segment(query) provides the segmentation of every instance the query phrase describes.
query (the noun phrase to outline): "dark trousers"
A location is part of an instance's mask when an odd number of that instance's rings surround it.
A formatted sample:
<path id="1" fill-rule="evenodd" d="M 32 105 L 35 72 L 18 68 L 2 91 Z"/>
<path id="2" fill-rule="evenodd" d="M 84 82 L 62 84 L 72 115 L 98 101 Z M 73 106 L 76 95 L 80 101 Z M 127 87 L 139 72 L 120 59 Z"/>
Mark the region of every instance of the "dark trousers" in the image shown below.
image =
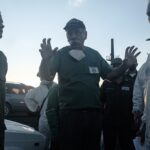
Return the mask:
<path id="1" fill-rule="evenodd" d="M 51 139 L 51 143 L 50 148 L 49 150 L 60 150 L 60 145 L 59 136 L 58 136 L 53 139 Z"/>
<path id="2" fill-rule="evenodd" d="M 110 124 L 104 124 L 103 126 L 103 130 L 104 146 L 104 150 L 116 150 L 117 142 L 119 145 L 121 150 L 135 150 L 135 148 L 133 142 L 133 137 L 131 133 L 129 128 L 125 126 L 121 127 L 117 126 L 117 127 Z"/>
<path id="3" fill-rule="evenodd" d="M 4 150 L 4 138 L 5 132 L 4 132 L 6 128 L 4 124 L 4 109 L 5 95 L 5 83 L 0 81 L 0 150 Z"/>
<path id="4" fill-rule="evenodd" d="M 102 112 L 98 110 L 62 110 L 64 111 L 60 111 L 60 134 L 59 138 L 60 142 L 60 150 L 100 150 L 100 138 L 102 126 Z"/>
<path id="5" fill-rule="evenodd" d="M 4 131 L 5 130 L 1 131 L 0 132 L 0 150 L 4 150 L 4 134 L 5 136 Z"/>

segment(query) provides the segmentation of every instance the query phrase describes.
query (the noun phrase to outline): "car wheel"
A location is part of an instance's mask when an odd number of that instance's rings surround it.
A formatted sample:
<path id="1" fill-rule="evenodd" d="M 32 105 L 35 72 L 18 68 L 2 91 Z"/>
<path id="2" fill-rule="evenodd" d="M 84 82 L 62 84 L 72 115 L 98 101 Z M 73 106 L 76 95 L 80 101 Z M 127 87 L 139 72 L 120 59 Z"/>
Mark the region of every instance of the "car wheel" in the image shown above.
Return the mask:
<path id="1" fill-rule="evenodd" d="M 10 114 L 11 108 L 10 104 L 6 103 L 5 102 L 4 111 L 5 116 L 8 116 Z"/>

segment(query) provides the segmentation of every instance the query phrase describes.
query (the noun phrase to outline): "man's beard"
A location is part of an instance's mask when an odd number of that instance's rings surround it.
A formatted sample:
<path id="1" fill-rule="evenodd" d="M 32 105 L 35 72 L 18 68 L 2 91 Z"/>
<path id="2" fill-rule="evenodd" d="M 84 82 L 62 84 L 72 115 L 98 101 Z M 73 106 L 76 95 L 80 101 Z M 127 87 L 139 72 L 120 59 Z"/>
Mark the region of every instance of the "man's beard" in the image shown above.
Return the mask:
<path id="1" fill-rule="evenodd" d="M 79 43 L 81 42 L 73 41 L 69 41 L 70 45 L 73 49 L 82 49 L 83 48 L 83 44 Z"/>

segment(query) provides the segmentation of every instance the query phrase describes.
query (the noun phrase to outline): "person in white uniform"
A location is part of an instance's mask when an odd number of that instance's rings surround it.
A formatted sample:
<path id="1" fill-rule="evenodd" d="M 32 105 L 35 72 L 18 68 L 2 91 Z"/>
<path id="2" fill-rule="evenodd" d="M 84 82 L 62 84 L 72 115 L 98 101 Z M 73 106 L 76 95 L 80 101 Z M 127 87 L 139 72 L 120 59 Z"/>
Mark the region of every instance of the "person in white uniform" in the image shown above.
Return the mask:
<path id="1" fill-rule="evenodd" d="M 41 132 L 44 136 L 45 134 L 46 140 L 46 148 L 44 149 L 47 149 L 49 145 L 50 141 L 50 130 L 48 125 L 48 121 L 47 120 L 45 111 L 47 106 L 47 99 L 49 90 L 53 87 L 56 83 L 55 83 L 51 80 L 44 80 L 44 79 L 40 77 L 41 81 L 40 85 L 37 87 L 33 89 L 32 89 L 26 94 L 25 99 L 25 103 L 28 108 L 31 112 L 36 112 L 40 110 L 40 115 L 39 119 L 38 128 L 39 132 Z"/>
<path id="2" fill-rule="evenodd" d="M 136 122 L 141 119 L 142 120 L 141 129 L 140 127 L 140 132 L 142 143 L 143 144 L 145 144 L 145 150 L 150 150 L 150 54 L 148 54 L 148 56 L 147 60 L 142 66 L 139 71 L 135 82 L 133 94 L 133 112 L 135 120 L 135 122 Z M 144 134 L 144 138 L 143 136 Z"/>

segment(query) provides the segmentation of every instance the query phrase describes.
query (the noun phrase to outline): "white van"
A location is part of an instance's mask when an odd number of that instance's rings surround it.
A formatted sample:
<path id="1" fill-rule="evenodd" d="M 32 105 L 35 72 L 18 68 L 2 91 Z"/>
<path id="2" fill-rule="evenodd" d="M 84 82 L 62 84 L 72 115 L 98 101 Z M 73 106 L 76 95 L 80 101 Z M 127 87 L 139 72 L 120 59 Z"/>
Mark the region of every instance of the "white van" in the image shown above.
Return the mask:
<path id="1" fill-rule="evenodd" d="M 23 125 L 23 124 L 8 120 L 5 120 L 5 124 L 7 129 L 5 132 L 5 150 L 43 150 L 45 145 L 45 136 L 40 133 L 33 128 L 30 127 L 26 125 Z"/>

